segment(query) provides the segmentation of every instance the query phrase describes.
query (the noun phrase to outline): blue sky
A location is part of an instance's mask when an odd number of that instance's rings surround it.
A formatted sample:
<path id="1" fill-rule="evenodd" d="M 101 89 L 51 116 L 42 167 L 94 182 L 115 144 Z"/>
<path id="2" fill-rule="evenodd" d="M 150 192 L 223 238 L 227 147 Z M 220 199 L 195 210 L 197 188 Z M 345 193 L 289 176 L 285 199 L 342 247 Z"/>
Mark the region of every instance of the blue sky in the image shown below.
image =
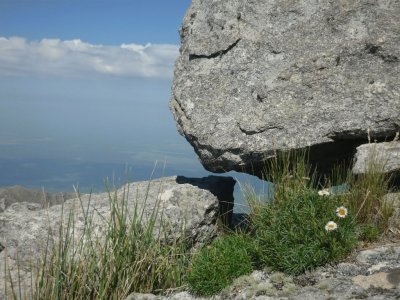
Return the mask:
<path id="1" fill-rule="evenodd" d="M 142 164 L 153 165 L 156 160 L 165 161 L 173 168 L 202 170 L 190 145 L 178 134 L 171 114 L 168 108 L 174 63 L 179 49 L 179 29 L 185 12 L 190 4 L 189 0 L 169 1 L 118 0 L 0 0 L 0 160 L 33 160 L 41 159 L 77 162 L 116 163 L 133 165 Z"/>
<path id="2" fill-rule="evenodd" d="M 93 44 L 118 45 L 124 43 L 135 43 L 144 44 L 148 43 L 171 44 L 179 44 L 179 37 L 177 32 L 185 12 L 190 4 L 191 0 L 0 0 L 0 29 L 3 36 L 19 36 L 34 40 L 45 38 L 56 38 L 64 40 L 80 39 Z"/>

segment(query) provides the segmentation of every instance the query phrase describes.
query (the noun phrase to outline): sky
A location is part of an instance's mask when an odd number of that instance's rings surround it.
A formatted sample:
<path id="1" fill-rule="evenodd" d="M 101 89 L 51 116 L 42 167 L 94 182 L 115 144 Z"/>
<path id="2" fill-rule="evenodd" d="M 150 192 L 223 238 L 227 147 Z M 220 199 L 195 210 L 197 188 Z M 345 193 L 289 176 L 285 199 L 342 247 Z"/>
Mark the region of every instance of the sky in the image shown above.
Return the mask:
<path id="1" fill-rule="evenodd" d="M 172 117 L 168 109 L 174 62 L 178 54 L 179 44 L 178 30 L 185 12 L 190 4 L 189 0 L 169 1 L 116 0 L 0 0 L 0 159 L 32 158 L 67 159 L 115 162 L 129 162 L 139 159 L 160 159 L 148 151 L 162 152 L 167 160 L 170 153 L 189 150 L 181 147 L 184 141 L 177 135 Z M 163 147 L 152 147 L 155 143 Z"/>
<path id="2" fill-rule="evenodd" d="M 101 179 L 122 166 L 131 166 L 136 179 L 149 179 L 155 163 L 159 161 L 165 174 L 199 177 L 210 174 L 204 170 L 188 142 L 178 134 L 168 103 L 170 98 L 174 63 L 179 51 L 179 28 L 191 0 L 0 0 L 0 169 L 0 186 L 20 184 L 35 188 L 43 187 L 50 190 L 60 190 L 71 189 L 76 182 L 89 186 L 98 184 Z"/>
<path id="3" fill-rule="evenodd" d="M 125 164 L 142 169 L 146 164 L 148 173 L 156 161 L 165 162 L 172 169 L 202 170 L 192 148 L 177 132 L 173 118 L 168 108 L 174 63 L 179 51 L 179 29 L 185 12 L 190 4 L 189 0 L 166 1 L 156 0 L 151 1 L 139 0 L 0 0 L 0 160 L 9 167 L 13 161 L 16 169 L 20 165 L 40 168 L 40 164 L 69 163 Z M 0 182 L 18 183 L 18 172 L 14 171 L 14 178 L 5 180 L 7 174 L 1 173 Z M 35 170 L 30 168 L 31 177 L 35 177 Z M 67 182 L 72 176 L 66 176 Z M 64 170 L 60 169 L 61 177 Z"/>

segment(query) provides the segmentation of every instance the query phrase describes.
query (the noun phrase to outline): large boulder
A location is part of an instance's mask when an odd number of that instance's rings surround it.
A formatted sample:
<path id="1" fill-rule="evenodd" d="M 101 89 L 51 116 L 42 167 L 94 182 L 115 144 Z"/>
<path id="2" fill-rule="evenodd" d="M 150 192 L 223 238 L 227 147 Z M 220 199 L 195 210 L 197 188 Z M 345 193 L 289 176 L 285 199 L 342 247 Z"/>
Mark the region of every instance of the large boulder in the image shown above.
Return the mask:
<path id="1" fill-rule="evenodd" d="M 166 226 L 165 243 L 184 237 L 188 241 L 188 245 L 199 246 L 212 240 L 218 233 L 218 219 L 222 214 L 227 222 L 233 207 L 233 193 L 235 182 L 234 178 L 213 176 L 202 178 L 188 178 L 181 176 L 173 176 L 150 181 L 136 182 L 122 187 L 115 192 L 86 195 L 81 195 L 79 199 L 75 198 L 67 200 L 63 203 L 44 208 L 41 203 L 15 201 L 0 213 L 0 274 L 0 286 L 4 287 L 4 280 L 9 281 L 9 275 L 3 271 L 8 268 L 12 277 L 15 281 L 20 272 L 23 284 L 30 285 L 30 263 L 38 260 L 44 252 L 48 242 L 57 241 L 60 224 L 63 223 L 65 228 L 71 211 L 74 213 L 74 238 L 79 241 L 84 234 L 87 224 L 85 216 L 93 215 L 91 231 L 101 239 L 104 234 L 111 215 L 110 197 L 117 196 L 120 206 L 124 198 L 128 212 L 128 216 L 132 220 L 136 210 L 143 215 L 141 221 L 143 225 L 148 224 L 154 211 L 158 208 L 159 213 L 155 220 L 154 234 L 158 235 L 160 226 Z M 26 195 L 35 195 L 36 191 L 25 190 Z M 0 288 L 0 300 L 4 297 Z M 33 198 L 28 197 L 25 201 L 29 201 Z"/>
<path id="2" fill-rule="evenodd" d="M 351 158 L 357 146 L 367 141 L 368 131 L 371 138 L 378 141 L 393 138 L 400 125 L 400 2 L 391 0 L 318 1 L 314 0 L 301 1 L 275 0 L 266 1 L 212 0 L 193 0 L 180 29 L 181 43 L 180 55 L 175 66 L 172 98 L 170 104 L 179 131 L 192 145 L 206 169 L 213 172 L 242 171 L 259 175 L 265 159 L 280 151 L 310 147 L 310 160 L 323 168 L 329 168 L 333 162 L 346 158 Z"/>

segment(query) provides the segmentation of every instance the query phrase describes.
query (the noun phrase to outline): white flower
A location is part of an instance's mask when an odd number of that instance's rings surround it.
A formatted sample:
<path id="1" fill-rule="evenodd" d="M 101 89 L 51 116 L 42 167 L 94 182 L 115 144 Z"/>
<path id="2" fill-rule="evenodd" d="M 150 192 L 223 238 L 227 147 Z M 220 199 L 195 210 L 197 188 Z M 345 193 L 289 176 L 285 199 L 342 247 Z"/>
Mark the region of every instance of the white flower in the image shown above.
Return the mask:
<path id="1" fill-rule="evenodd" d="M 329 189 L 325 189 L 318 191 L 318 195 L 323 196 L 329 196 L 330 194 L 330 193 Z"/>
<path id="2" fill-rule="evenodd" d="M 329 221 L 325 226 L 325 230 L 327 231 L 331 231 L 336 230 L 338 226 L 337 225 L 335 222 L 331 221 Z"/>
<path id="3" fill-rule="evenodd" d="M 342 206 L 336 209 L 336 215 L 340 218 L 345 218 L 347 216 L 348 212 L 347 208 L 346 208 L 343 206 Z"/>

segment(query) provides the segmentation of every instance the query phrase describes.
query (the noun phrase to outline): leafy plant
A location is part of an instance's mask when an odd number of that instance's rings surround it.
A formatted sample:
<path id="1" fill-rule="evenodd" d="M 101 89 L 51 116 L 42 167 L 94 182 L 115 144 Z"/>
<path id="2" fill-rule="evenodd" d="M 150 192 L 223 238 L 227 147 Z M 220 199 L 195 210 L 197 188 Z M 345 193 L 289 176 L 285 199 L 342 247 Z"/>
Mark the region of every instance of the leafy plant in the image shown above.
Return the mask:
<path id="1" fill-rule="evenodd" d="M 223 236 L 217 239 L 210 245 L 202 248 L 197 255 L 194 256 L 187 278 L 190 290 L 196 295 L 207 296 L 213 295 L 219 292 L 224 288 L 232 283 L 235 278 L 250 273 L 252 269 L 251 257 L 248 249 L 253 247 L 251 242 L 246 235 L 238 235 L 229 235 Z"/>
<path id="2" fill-rule="evenodd" d="M 332 197 L 320 196 L 315 190 L 306 189 L 282 201 L 268 205 L 264 205 L 258 210 L 259 214 L 253 218 L 254 236 L 257 246 L 257 250 L 261 263 L 276 270 L 291 274 L 298 274 L 329 262 L 336 261 L 349 253 L 356 244 L 355 226 L 352 216 L 348 215 L 344 218 L 339 218 L 335 212 L 341 205 L 340 197 Z"/>
<path id="3" fill-rule="evenodd" d="M 360 230 L 359 237 L 361 240 L 371 242 L 378 240 L 381 233 L 379 229 L 376 225 L 372 224 L 364 224 L 366 225 L 361 225 L 359 229 Z"/>
<path id="4" fill-rule="evenodd" d="M 251 211 L 250 215 L 253 237 L 256 243 L 258 262 L 261 267 L 267 266 L 275 270 L 291 274 L 298 274 L 329 262 L 336 261 L 349 253 L 356 246 L 356 226 L 353 220 L 353 211 L 348 212 L 344 206 L 346 217 L 336 215 L 336 210 L 345 204 L 344 193 L 332 194 L 330 189 L 317 192 L 316 188 L 318 185 L 317 178 L 307 161 L 307 153 L 303 151 L 284 153 L 277 153 L 275 157 L 266 162 L 266 171 L 265 178 L 274 182 L 272 191 L 268 200 L 264 202 L 256 201 L 256 197 L 250 193 L 248 200 Z"/>

